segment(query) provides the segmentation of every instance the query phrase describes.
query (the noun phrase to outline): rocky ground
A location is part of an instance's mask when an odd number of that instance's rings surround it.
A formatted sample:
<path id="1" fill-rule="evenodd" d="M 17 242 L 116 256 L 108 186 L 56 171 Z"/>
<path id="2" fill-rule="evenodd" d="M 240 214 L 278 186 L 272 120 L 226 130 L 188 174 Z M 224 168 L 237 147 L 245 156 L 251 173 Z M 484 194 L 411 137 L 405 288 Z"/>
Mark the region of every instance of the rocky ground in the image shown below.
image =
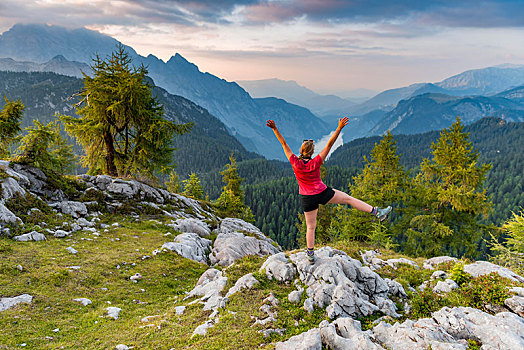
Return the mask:
<path id="1" fill-rule="evenodd" d="M 524 278 L 507 269 L 487 262 L 459 261 L 448 256 L 429 259 L 402 257 L 386 251 L 379 252 L 356 244 L 342 243 L 317 249 L 317 261 L 312 266 L 301 251 L 285 252 L 254 226 L 239 219 L 218 217 L 211 206 L 137 181 L 127 181 L 106 176 L 84 176 L 57 180 L 34 168 L 0 161 L 0 330 L 0 348 L 68 349 L 72 348 L 113 349 L 323 349 L 524 349 Z"/>

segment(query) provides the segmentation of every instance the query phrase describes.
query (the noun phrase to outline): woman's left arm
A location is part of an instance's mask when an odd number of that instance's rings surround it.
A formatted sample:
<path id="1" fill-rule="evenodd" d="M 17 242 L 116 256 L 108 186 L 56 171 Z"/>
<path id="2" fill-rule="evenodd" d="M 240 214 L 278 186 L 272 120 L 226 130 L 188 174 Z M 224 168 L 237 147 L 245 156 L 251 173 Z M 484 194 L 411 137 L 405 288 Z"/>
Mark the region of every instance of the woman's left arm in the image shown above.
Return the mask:
<path id="1" fill-rule="evenodd" d="M 340 118 L 338 122 L 338 126 L 333 135 L 331 136 L 323 150 L 319 153 L 319 155 L 322 159 L 322 161 L 324 161 L 329 153 L 333 145 L 337 139 L 342 129 L 349 123 L 349 118 L 347 117 L 343 117 L 345 118 Z"/>
<path id="2" fill-rule="evenodd" d="M 282 146 L 287 159 L 289 160 L 289 159 L 293 154 L 289 146 L 282 135 L 281 134 L 276 126 L 275 122 L 272 120 L 267 120 L 266 125 L 272 129 L 274 131 L 275 135 L 281 144 Z"/>

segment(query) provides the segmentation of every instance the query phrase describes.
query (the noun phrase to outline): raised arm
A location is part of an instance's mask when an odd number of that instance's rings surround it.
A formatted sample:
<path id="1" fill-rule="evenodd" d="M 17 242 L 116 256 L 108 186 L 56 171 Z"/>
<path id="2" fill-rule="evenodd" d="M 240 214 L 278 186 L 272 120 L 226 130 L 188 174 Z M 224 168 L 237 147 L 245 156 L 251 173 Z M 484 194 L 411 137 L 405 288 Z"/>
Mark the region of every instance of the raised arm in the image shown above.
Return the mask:
<path id="1" fill-rule="evenodd" d="M 319 153 L 319 155 L 322 159 L 324 161 L 329 153 L 333 145 L 337 139 L 342 129 L 349 123 L 349 118 L 347 117 L 343 117 L 345 118 L 340 118 L 338 122 L 338 126 L 333 135 L 331 136 L 323 150 Z"/>
<path id="2" fill-rule="evenodd" d="M 283 148 L 285 154 L 288 160 L 293 154 L 290 148 L 276 126 L 275 122 L 272 120 L 267 120 L 266 125 L 272 129 L 275 134 L 275 135 L 281 144 Z"/>

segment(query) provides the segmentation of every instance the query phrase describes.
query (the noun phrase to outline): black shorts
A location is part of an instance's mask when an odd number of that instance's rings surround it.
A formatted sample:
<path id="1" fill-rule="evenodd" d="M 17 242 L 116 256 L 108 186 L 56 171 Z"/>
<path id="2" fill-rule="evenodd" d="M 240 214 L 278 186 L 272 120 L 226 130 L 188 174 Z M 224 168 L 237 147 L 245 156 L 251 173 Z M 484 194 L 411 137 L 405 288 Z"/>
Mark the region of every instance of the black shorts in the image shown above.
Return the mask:
<path id="1" fill-rule="evenodd" d="M 307 212 L 315 210 L 319 208 L 319 204 L 325 205 L 327 203 L 332 199 L 335 194 L 335 192 L 332 188 L 328 187 L 320 193 L 313 195 L 302 195 L 302 202 L 303 212 Z"/>

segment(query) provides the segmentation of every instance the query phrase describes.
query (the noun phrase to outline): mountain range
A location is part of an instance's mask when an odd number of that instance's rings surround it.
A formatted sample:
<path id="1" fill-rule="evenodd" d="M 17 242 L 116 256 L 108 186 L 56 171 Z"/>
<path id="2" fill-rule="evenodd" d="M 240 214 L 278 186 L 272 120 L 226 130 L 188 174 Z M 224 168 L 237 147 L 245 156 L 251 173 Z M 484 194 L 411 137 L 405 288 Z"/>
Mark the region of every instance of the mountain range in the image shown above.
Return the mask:
<path id="1" fill-rule="evenodd" d="M 287 141 L 293 149 L 297 149 L 304 138 L 319 138 L 328 132 L 327 124 L 305 108 L 300 108 L 284 101 L 254 99 L 237 84 L 200 71 L 197 66 L 189 62 L 178 53 L 165 62 L 152 55 L 145 57 L 138 55 L 132 47 L 124 46 L 135 65 L 145 64 L 149 71 L 149 75 L 154 81 L 156 85 L 166 89 L 169 93 L 182 96 L 205 108 L 224 123 L 229 133 L 237 138 L 248 150 L 256 152 L 269 158 L 284 158 L 280 145 L 275 141 L 271 130 L 264 125 L 267 118 L 274 119 L 281 126 L 281 130 L 287 137 Z M 56 26 L 42 25 L 27 25 L 17 24 L 0 36 L 0 57 L 9 58 L 19 61 L 29 61 L 49 66 L 59 60 L 75 61 L 79 64 L 68 62 L 67 65 L 76 65 L 80 68 L 73 75 L 78 76 L 78 71 L 85 70 L 87 64 L 91 64 L 93 56 L 107 57 L 121 44 L 115 39 L 97 32 L 84 29 L 68 29 Z M 60 73 L 66 73 L 61 68 L 52 70 Z M 33 66 L 32 70 L 40 70 L 40 66 Z M 4 59 L 4 68 L 9 70 Z M 271 101 L 275 101 L 276 105 L 272 105 Z"/>
<path id="2" fill-rule="evenodd" d="M 333 95 L 321 95 L 292 81 L 273 79 L 253 81 L 229 82 L 211 74 L 201 72 L 198 67 L 177 53 L 165 62 L 152 55 L 146 57 L 138 55 L 132 47 L 125 47 L 136 64 L 146 64 L 150 76 L 158 87 L 165 89 L 167 93 L 184 97 L 205 109 L 222 122 L 227 132 L 238 140 L 246 150 L 274 159 L 285 159 L 280 146 L 264 123 L 268 117 L 275 120 L 293 150 L 297 150 L 303 138 L 319 139 L 335 128 L 337 117 L 350 114 L 351 124 L 344 130 L 343 139 L 347 142 L 360 137 L 377 135 L 389 130 L 395 133 L 413 134 L 447 127 L 457 116 L 461 116 L 466 124 L 487 116 L 496 116 L 512 121 L 523 121 L 524 66 L 508 65 L 471 70 L 456 75 L 435 83 L 420 83 L 384 91 L 362 103 L 358 103 Z M 0 71 L 51 71 L 69 76 L 82 77 L 82 72 L 91 74 L 89 63 L 96 53 L 103 57 L 111 54 L 120 43 L 111 37 L 85 29 L 72 29 L 43 25 L 22 25 L 18 24 L 0 35 L 0 61 Z"/>

